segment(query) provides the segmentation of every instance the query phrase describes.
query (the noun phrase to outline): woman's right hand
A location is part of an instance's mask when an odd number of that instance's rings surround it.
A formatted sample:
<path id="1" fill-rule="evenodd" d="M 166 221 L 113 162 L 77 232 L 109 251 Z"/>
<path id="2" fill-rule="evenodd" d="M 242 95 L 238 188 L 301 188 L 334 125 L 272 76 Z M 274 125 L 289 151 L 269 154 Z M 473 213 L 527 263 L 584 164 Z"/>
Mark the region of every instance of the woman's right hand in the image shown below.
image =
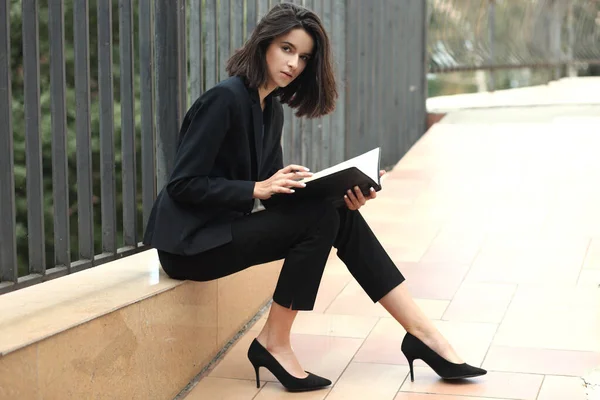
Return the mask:
<path id="1" fill-rule="evenodd" d="M 291 164 L 281 169 L 265 181 L 257 182 L 255 184 L 253 197 L 262 200 L 268 200 L 273 194 L 278 193 L 288 194 L 293 193 L 295 188 L 302 188 L 306 186 L 304 183 L 296 181 L 314 175 L 304 166 Z"/>

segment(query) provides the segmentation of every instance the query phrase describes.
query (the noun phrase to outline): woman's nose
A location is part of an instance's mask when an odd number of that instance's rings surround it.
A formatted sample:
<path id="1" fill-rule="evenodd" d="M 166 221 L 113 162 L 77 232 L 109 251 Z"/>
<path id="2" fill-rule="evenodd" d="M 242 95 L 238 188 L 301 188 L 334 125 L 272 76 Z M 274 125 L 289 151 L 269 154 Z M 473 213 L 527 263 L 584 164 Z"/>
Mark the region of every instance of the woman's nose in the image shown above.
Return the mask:
<path id="1" fill-rule="evenodd" d="M 294 55 L 290 57 L 288 61 L 288 66 L 293 69 L 297 68 L 298 64 L 298 56 L 296 55 Z"/>

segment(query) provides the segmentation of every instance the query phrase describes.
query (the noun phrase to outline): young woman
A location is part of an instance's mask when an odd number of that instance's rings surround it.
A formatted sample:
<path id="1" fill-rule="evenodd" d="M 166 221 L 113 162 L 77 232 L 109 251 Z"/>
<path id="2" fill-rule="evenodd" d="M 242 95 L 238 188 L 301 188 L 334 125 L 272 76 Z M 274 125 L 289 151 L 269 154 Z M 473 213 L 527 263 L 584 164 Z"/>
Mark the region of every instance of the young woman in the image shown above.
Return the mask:
<path id="1" fill-rule="evenodd" d="M 312 200 L 301 203 L 286 201 L 305 186 L 299 180 L 312 175 L 306 167 L 298 165 L 283 166 L 281 140 L 283 121 L 282 102 L 294 108 L 297 116 L 318 117 L 333 111 L 337 96 L 329 38 L 318 16 L 303 7 L 289 3 L 275 5 L 260 22 L 245 45 L 231 57 L 226 68 L 230 77 L 204 93 L 190 108 L 182 124 L 174 169 L 167 185 L 157 196 L 143 242 L 157 249 L 163 269 L 172 278 L 205 281 L 225 276 L 255 265 L 285 258 L 276 287 L 267 323 L 248 349 L 248 357 L 256 372 L 257 386 L 261 365 L 271 371 L 288 390 L 312 390 L 330 385 L 331 381 L 304 371 L 290 346 L 290 330 L 298 310 L 309 310 L 313 308 L 323 271 L 332 246 L 358 282 L 374 302 L 379 302 L 407 331 L 401 347 L 408 360 L 413 380 L 412 361 L 421 358 L 445 379 L 479 376 L 487 371 L 463 363 L 450 345 L 416 305 L 402 283 L 404 278 L 378 241 L 357 209 L 377 196 L 373 190 L 367 198 L 356 188 L 349 188 L 344 206 L 336 208 L 328 202 Z"/>

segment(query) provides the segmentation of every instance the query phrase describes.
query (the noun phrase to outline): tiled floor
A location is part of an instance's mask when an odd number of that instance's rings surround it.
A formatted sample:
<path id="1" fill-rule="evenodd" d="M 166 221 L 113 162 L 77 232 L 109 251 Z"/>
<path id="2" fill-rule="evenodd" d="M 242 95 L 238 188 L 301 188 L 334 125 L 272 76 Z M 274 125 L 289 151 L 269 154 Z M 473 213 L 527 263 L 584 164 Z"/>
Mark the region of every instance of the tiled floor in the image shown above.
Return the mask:
<path id="1" fill-rule="evenodd" d="M 399 348 L 405 330 L 378 304 L 373 304 L 334 256 L 328 264 L 314 312 L 301 312 L 293 328 L 293 346 L 304 368 L 333 380 L 332 388 L 301 394 L 287 393 L 271 374 L 261 368 L 261 387 L 256 389 L 253 370 L 245 355 L 249 344 L 264 322 L 264 318 L 248 331 L 205 378 L 199 382 L 186 399 L 344 399 L 387 400 L 548 399 L 574 400 L 585 399 L 582 376 L 600 365 L 600 169 L 600 106 L 595 115 L 578 118 L 561 114 L 561 108 L 553 107 L 544 121 L 538 110 L 535 122 L 512 123 L 494 120 L 495 114 L 487 109 L 486 123 L 443 123 L 436 125 L 386 177 L 379 198 L 366 206 L 362 212 L 406 278 L 406 284 L 423 309 L 466 361 L 490 370 L 485 377 L 452 384 L 440 380 L 425 363 L 417 362 L 414 384 L 407 378 L 408 366 Z"/>

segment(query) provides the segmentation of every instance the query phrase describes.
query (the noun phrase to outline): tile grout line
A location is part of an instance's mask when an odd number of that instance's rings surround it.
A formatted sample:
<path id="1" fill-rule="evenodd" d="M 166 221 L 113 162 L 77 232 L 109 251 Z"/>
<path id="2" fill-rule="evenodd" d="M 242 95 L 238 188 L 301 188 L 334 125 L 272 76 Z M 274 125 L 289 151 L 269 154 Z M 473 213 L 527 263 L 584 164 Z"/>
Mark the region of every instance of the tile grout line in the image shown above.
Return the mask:
<path id="1" fill-rule="evenodd" d="M 324 398 L 323 400 L 327 399 L 327 398 L 331 393 L 349 366 L 353 361 L 356 355 L 364 345 L 364 344 L 369 336 L 373 331 L 381 319 L 381 317 L 378 317 L 377 321 L 373 326 L 367 335 L 366 335 L 361 344 L 350 359 L 346 366 L 345 367 L 340 374 L 337 380 L 332 384 L 331 389 Z"/>
<path id="2" fill-rule="evenodd" d="M 592 242 L 593 238 L 592 237 L 588 237 L 588 243 L 581 265 L 577 279 L 575 283 L 575 287 L 579 286 L 579 282 L 582 273 L 585 268 L 585 266 L 589 253 L 591 255 L 590 250 L 592 246 Z"/>
<path id="3" fill-rule="evenodd" d="M 488 240 L 489 233 L 484 231 L 483 234 L 484 238 L 481 243 L 475 255 L 474 255 L 464 276 L 453 295 L 439 320 L 442 321 L 450 321 L 444 319 L 445 314 L 453 301 L 456 295 L 465 282 L 472 269 L 484 246 Z"/>
<path id="4" fill-rule="evenodd" d="M 539 397 L 541 393 L 541 391 L 545 381 L 546 375 L 543 375 L 542 380 L 542 381 L 539 388 L 537 392 L 536 399 L 537 400 Z"/>
<path id="5" fill-rule="evenodd" d="M 498 323 L 493 336 L 484 356 L 480 366 L 481 367 L 483 368 L 483 364 L 484 364 L 486 360 L 490 350 L 493 345 L 495 339 L 500 327 L 503 322 L 518 291 L 520 285 L 516 283 L 515 287 L 514 292 L 513 292 L 505 310 L 499 323 Z M 493 371 L 496 372 L 498 371 Z M 535 374 L 538 375 L 540 374 Z"/>
<path id="6" fill-rule="evenodd" d="M 183 389 L 175 396 L 173 400 L 184 400 L 205 376 L 206 378 L 210 372 L 220 363 L 229 351 L 247 332 L 250 332 L 250 328 L 261 318 L 269 308 L 272 302 L 272 298 L 266 302 L 252 318 L 236 333 L 232 339 L 227 342 L 197 375 L 193 377 Z"/>

